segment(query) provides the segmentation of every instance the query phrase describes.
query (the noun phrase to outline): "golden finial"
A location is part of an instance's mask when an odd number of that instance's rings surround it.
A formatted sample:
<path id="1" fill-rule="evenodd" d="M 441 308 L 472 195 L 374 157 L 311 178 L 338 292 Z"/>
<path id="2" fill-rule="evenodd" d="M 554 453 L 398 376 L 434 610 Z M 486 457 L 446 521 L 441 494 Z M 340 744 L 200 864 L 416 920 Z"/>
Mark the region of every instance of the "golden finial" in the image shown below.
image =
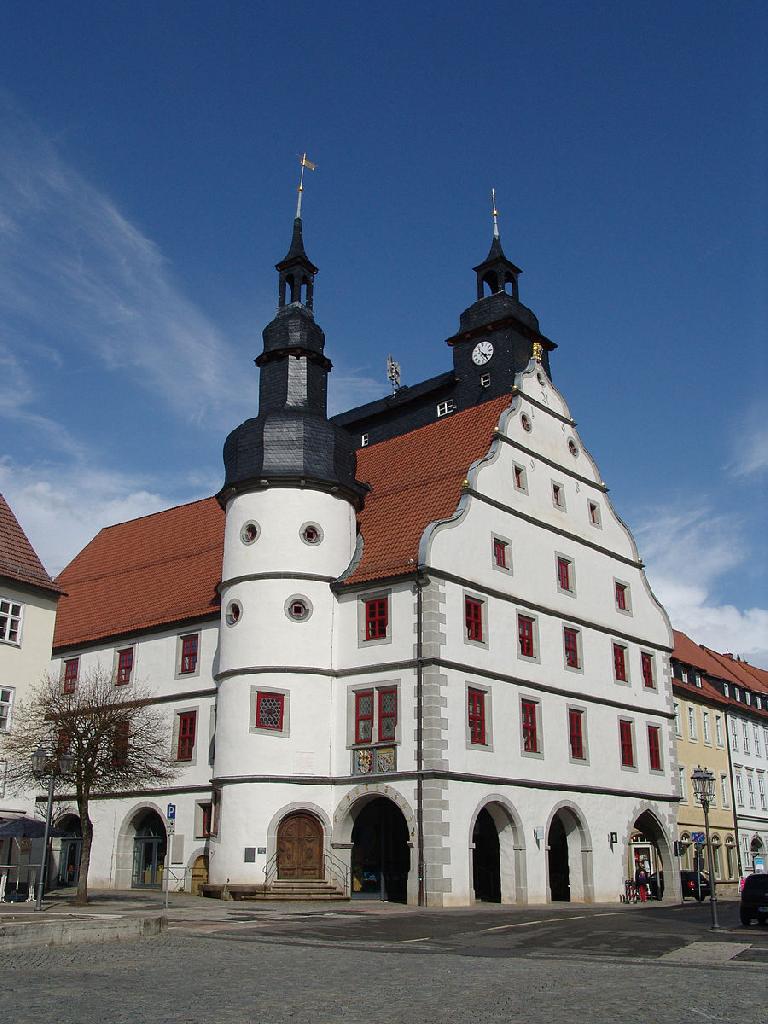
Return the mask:
<path id="1" fill-rule="evenodd" d="M 498 215 L 498 211 L 496 205 L 496 199 L 495 188 L 491 188 L 492 206 L 493 230 L 493 238 L 499 238 Z"/>
<path id="2" fill-rule="evenodd" d="M 532 347 L 532 358 L 538 363 L 542 363 L 543 346 L 540 341 L 534 341 Z"/>
<path id="3" fill-rule="evenodd" d="M 297 201 L 296 218 L 301 219 L 301 210 L 303 190 L 303 180 L 305 167 L 312 171 L 316 170 L 316 164 L 307 159 L 307 155 L 305 151 L 300 158 L 300 164 L 301 168 L 300 175 L 300 179 L 297 191 L 298 193 Z"/>

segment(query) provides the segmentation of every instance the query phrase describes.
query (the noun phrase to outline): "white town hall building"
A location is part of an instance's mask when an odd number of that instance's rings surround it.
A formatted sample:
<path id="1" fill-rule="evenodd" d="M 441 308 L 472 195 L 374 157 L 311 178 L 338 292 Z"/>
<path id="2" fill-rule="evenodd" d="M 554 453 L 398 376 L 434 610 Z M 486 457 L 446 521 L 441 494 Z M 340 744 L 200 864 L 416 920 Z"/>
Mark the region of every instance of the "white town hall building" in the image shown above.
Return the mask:
<path id="1" fill-rule="evenodd" d="M 172 720 L 172 754 L 181 772 L 170 789 L 109 795 L 92 803 L 94 834 L 91 886 L 159 886 L 167 851 L 173 879 L 223 897 L 313 888 L 436 906 L 467 905 L 476 899 L 521 902 L 616 900 L 632 867 L 634 844 L 650 849 L 672 897 L 679 887 L 671 849 L 675 834 L 677 773 L 669 664 L 672 636 L 667 616 L 651 592 L 632 536 L 613 510 L 598 468 L 582 444 L 566 402 L 550 380 L 551 343 L 517 295 L 518 268 L 505 257 L 496 229 L 489 255 L 476 269 L 478 298 L 461 316 L 451 371 L 329 420 L 325 411 L 329 363 L 312 309 L 315 268 L 306 255 L 297 217 L 289 252 L 279 265 L 279 310 L 264 332 L 258 414 L 232 432 L 224 448 L 226 479 L 219 495 L 105 529 L 64 569 L 54 645 L 55 669 L 66 687 L 97 662 L 113 674 L 115 685 L 149 684 Z M 57 821 L 77 833 L 71 798 L 58 801 Z M 167 836 L 167 803 L 176 806 L 175 835 Z"/>

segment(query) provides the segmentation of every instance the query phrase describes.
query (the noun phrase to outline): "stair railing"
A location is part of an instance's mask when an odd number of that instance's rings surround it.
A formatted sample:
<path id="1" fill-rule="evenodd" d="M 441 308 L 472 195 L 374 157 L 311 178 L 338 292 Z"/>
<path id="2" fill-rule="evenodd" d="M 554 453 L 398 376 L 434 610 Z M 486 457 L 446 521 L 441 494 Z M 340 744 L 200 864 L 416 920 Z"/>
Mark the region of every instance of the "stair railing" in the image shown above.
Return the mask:
<path id="1" fill-rule="evenodd" d="M 349 870 L 346 864 L 342 860 L 332 853 L 326 851 L 324 854 L 324 872 L 326 880 L 333 880 L 342 890 L 344 896 L 349 896 Z"/>
<path id="2" fill-rule="evenodd" d="M 275 853 L 266 863 L 263 870 L 265 876 L 264 885 L 264 890 L 266 891 L 274 880 L 277 874 L 277 853 Z"/>

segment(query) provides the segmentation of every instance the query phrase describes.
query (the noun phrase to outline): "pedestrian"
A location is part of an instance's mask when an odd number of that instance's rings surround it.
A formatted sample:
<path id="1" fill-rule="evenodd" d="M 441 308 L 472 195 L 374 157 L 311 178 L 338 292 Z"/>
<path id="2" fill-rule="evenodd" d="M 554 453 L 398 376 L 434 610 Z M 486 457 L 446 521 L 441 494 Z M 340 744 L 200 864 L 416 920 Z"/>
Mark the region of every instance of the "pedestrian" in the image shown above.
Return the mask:
<path id="1" fill-rule="evenodd" d="M 643 865 L 639 863 L 635 876 L 635 882 L 640 901 L 644 903 L 648 901 L 648 874 Z"/>

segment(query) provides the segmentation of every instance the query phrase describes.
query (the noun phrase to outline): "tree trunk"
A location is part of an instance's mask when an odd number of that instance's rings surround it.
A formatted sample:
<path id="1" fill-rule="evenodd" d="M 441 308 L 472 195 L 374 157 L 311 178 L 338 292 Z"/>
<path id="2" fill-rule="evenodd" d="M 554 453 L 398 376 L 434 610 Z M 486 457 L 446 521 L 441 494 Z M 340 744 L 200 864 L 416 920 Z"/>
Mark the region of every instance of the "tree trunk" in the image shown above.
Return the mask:
<path id="1" fill-rule="evenodd" d="M 79 868 L 78 889 L 74 903 L 78 905 L 84 905 L 88 903 L 88 875 L 93 835 L 93 826 L 89 816 L 88 798 L 78 799 L 78 809 L 80 818 L 82 839 Z"/>

